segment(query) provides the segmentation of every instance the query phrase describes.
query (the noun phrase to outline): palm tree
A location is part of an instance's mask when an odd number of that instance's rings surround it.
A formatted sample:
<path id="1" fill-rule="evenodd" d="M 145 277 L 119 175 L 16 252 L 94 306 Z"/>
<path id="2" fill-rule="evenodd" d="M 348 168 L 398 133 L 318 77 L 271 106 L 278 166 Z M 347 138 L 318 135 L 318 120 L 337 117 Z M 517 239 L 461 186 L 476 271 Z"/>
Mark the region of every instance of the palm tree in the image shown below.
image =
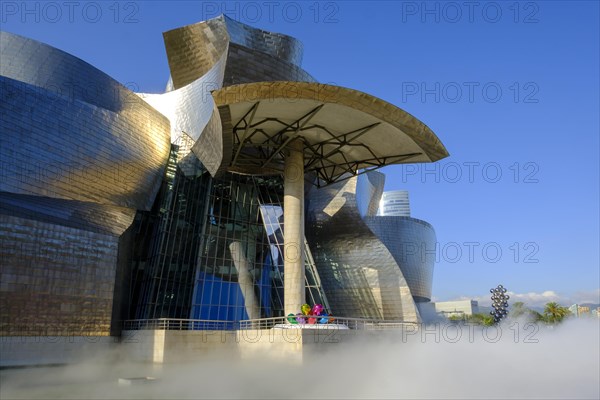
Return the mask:
<path id="1" fill-rule="evenodd" d="M 569 315 L 570 311 L 565 307 L 560 306 L 557 302 L 550 302 L 545 305 L 544 311 L 544 318 L 546 322 L 553 323 L 561 322 L 565 316 Z"/>

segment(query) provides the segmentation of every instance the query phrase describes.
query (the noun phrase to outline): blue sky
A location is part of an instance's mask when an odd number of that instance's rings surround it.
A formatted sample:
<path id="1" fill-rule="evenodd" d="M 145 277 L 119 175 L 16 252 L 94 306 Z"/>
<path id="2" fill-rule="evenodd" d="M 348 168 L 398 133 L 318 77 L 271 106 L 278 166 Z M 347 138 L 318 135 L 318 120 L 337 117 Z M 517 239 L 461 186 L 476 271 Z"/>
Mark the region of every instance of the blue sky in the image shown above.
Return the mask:
<path id="1" fill-rule="evenodd" d="M 304 43 L 304 68 L 320 81 L 361 90 L 395 104 L 422 120 L 437 134 L 452 155 L 436 165 L 386 167 L 386 190 L 409 189 L 413 216 L 433 223 L 439 241 L 433 291 L 436 299 L 480 298 L 501 282 L 519 298 L 534 304 L 550 301 L 599 301 L 599 93 L 600 19 L 599 2 L 531 2 L 317 2 L 111 2 L 4 2 L 0 5 L 0 28 L 44 42 L 85 60 L 130 87 L 143 92 L 161 92 L 169 76 L 161 32 L 226 13 L 233 18 L 257 27 L 292 35 Z"/>

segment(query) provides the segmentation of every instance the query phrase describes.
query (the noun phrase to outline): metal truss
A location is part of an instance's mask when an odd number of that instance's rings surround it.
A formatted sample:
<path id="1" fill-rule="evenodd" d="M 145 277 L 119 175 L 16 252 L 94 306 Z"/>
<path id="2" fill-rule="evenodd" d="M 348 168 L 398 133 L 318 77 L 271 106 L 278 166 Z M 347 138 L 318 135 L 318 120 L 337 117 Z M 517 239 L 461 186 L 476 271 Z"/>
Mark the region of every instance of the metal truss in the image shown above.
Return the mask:
<path id="1" fill-rule="evenodd" d="M 404 161 L 423 154 L 419 152 L 384 156 L 376 154 L 370 146 L 357 141 L 382 123 L 378 122 L 358 128 L 342 134 L 335 134 L 327 127 L 322 125 L 309 123 L 321 110 L 325 104 L 319 105 L 289 124 L 275 117 L 267 117 L 256 121 L 255 116 L 261 101 L 257 101 L 251 107 L 233 127 L 234 143 L 233 156 L 230 166 L 231 170 L 272 170 L 281 165 L 284 157 L 283 151 L 289 142 L 299 137 L 303 138 L 302 131 L 321 131 L 324 139 L 316 143 L 311 143 L 305 139 L 305 171 L 314 173 L 317 178 L 313 184 L 319 187 L 332 183 L 341 181 L 353 176 L 377 169 L 390 164 Z M 352 147 L 364 149 L 371 156 L 360 160 L 348 159 L 347 154 L 343 151 Z M 265 125 L 274 123 L 282 126 L 274 133 L 270 132 L 273 128 Z"/>

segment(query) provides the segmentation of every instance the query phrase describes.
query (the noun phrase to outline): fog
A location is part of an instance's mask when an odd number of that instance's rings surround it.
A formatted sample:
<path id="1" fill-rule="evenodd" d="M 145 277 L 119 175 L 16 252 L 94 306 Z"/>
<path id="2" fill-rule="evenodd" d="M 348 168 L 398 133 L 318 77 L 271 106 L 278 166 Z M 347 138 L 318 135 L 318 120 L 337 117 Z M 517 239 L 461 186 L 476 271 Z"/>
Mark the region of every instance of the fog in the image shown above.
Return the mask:
<path id="1" fill-rule="evenodd" d="M 228 354 L 218 354 L 190 363 L 155 365 L 128 362 L 118 346 L 114 351 L 95 356 L 83 362 L 67 366 L 6 369 L 0 370 L 0 398 L 4 400 L 12 398 L 253 398 L 412 398 L 541 398 L 545 399 L 600 398 L 600 337 L 599 320 L 589 319 L 570 320 L 556 327 L 527 325 L 526 321 L 505 321 L 500 328 L 487 329 L 443 324 L 431 326 L 416 333 L 411 330 L 355 337 L 347 342 L 333 343 L 323 350 L 306 353 L 301 364 L 284 360 L 274 361 L 266 354 L 259 358 L 237 359 Z M 156 381 L 119 387 L 118 378 L 153 376 Z"/>

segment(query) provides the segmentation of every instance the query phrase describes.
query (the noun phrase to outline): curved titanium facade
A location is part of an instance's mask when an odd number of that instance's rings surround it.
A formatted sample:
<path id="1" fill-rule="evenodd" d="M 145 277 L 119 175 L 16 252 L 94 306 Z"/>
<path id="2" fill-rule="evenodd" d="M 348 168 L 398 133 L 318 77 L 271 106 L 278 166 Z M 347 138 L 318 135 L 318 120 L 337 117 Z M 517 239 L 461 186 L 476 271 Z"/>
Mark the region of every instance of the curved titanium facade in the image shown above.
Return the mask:
<path id="1" fill-rule="evenodd" d="M 318 189 L 313 188 L 308 196 L 307 235 L 314 259 L 317 264 L 323 287 L 334 313 L 341 316 L 385 319 L 390 320 L 419 321 L 418 313 L 409 287 L 393 256 L 384 244 L 371 230 L 361 217 L 359 209 L 367 209 L 371 200 L 368 195 L 357 195 L 357 177 Z M 383 190 L 382 180 L 374 179 L 376 185 L 382 185 L 370 192 L 374 194 Z M 358 207 L 357 197 L 367 205 Z"/>
<path id="2" fill-rule="evenodd" d="M 293 64 L 297 66 L 301 66 L 303 55 L 303 47 L 301 42 L 295 38 L 284 34 L 266 31 L 254 28 L 242 23 L 236 21 L 226 16 L 222 16 L 230 36 L 231 42 L 269 55 L 277 58 L 285 62 Z"/>
<path id="3" fill-rule="evenodd" d="M 137 96 L 104 73 L 79 59 L 44 44 L 5 32 L 0 32 L 0 83 L 2 94 L 0 98 L 0 173 L 0 264 L 1 270 L 0 335 L 108 335 L 110 330 L 119 250 L 119 238 L 131 224 L 137 209 L 150 210 L 160 186 L 169 151 L 169 121 Z"/>
<path id="4" fill-rule="evenodd" d="M 296 39 L 287 35 L 265 31 L 251 27 L 224 16 L 221 20 L 226 24 L 230 39 L 227 66 L 223 86 L 262 81 L 294 81 L 315 82 L 314 78 L 301 68 L 303 53 L 302 43 Z"/>
<path id="5" fill-rule="evenodd" d="M 319 189 L 312 189 L 308 197 L 309 210 L 307 223 L 310 241 L 325 291 L 332 305 L 333 310 L 344 315 L 359 315 L 372 318 L 399 319 L 410 320 L 415 317 L 413 309 L 414 302 L 430 302 L 435 258 L 430 254 L 435 248 L 436 238 L 434 228 L 424 221 L 409 217 L 377 216 L 377 208 L 383 192 L 385 176 L 377 172 L 370 172 L 350 179 L 345 183 L 338 183 Z"/>
<path id="6" fill-rule="evenodd" d="M 219 18 L 168 31 L 163 34 L 171 73 L 169 86 L 171 90 L 163 94 L 141 94 L 142 98 L 166 116 L 171 121 L 171 142 L 174 143 L 183 135 L 193 140 L 193 145 L 188 149 L 194 153 L 213 176 L 217 174 L 223 155 L 223 143 L 220 117 L 210 92 L 222 87 L 226 64 L 229 39 L 225 24 Z"/>
<path id="7" fill-rule="evenodd" d="M 404 276 L 414 298 L 418 302 L 426 302 L 431 300 L 435 256 L 431 254 L 436 250 L 436 236 L 433 227 L 427 222 L 410 217 L 392 216 L 376 216 L 374 217 L 365 217 L 364 220 L 371 230 L 388 249 L 396 261 Z"/>
<path id="8" fill-rule="evenodd" d="M 313 82 L 317 81 L 312 76 L 299 66 L 287 62 L 278 58 L 247 47 L 231 43 L 228 56 L 228 63 L 224 80 L 224 86 L 228 86 L 246 83 L 266 81 L 294 81 Z"/>
<path id="9" fill-rule="evenodd" d="M 4 168 L 0 188 L 4 192 L 92 202 L 136 209 L 149 209 L 158 190 L 169 151 L 169 124 L 168 120 L 126 88 L 105 74 L 79 59 L 44 44 L 2 31 L 0 35 L 0 83 L 3 93 L 0 101 L 1 123 L 0 154 Z"/>
<path id="10" fill-rule="evenodd" d="M 223 142 L 220 116 L 214 104 L 210 91 L 218 87 L 213 82 L 222 78 L 224 69 L 224 58 L 222 58 L 205 76 L 181 88 L 162 94 L 144 94 L 140 96 L 164 115 L 168 117 L 171 122 L 171 142 L 175 143 L 180 137 L 185 136 L 193 140 L 193 146 L 189 148 L 198 157 L 209 172 L 215 176 L 223 158 Z"/>
<path id="11" fill-rule="evenodd" d="M 376 172 L 369 173 L 358 176 L 356 193 L 357 199 L 357 206 L 364 222 L 386 247 L 393 257 L 405 278 L 407 283 L 416 302 L 429 302 L 431 298 L 435 258 L 434 254 L 436 243 L 436 235 L 433 227 L 427 222 L 407 216 L 394 215 L 393 213 L 409 213 L 408 191 L 391 191 L 383 192 L 385 177 L 382 173 Z M 386 212 L 393 215 L 381 215 L 382 206 L 388 205 Z"/>
<path id="12" fill-rule="evenodd" d="M 232 145 L 230 140 L 223 140 L 223 128 L 227 129 L 229 121 L 222 121 L 222 117 L 216 109 L 210 92 L 225 86 L 240 83 L 283 80 L 314 82 L 313 78 L 300 67 L 302 56 L 302 45 L 298 40 L 286 35 L 263 31 L 235 21 L 225 16 L 221 16 L 210 20 L 174 29 L 163 34 L 171 75 L 170 81 L 168 85 L 169 91 L 163 94 L 147 94 L 141 95 L 147 102 L 169 118 L 171 122 L 171 139 L 173 143 L 184 134 L 195 140 L 191 150 L 213 176 L 219 176 L 224 172 L 231 157 Z"/>
<path id="13" fill-rule="evenodd" d="M 381 197 L 382 195 L 385 182 L 385 175 L 377 172 L 371 172 L 366 174 L 363 174 L 357 177 L 356 190 L 356 199 L 357 207 L 361 217 L 376 215 Z"/>
<path id="14" fill-rule="evenodd" d="M 229 40 L 226 26 L 220 18 L 206 21 L 174 29 L 163 33 L 164 41 L 171 74 L 172 89 L 179 89 L 199 79 L 208 73 L 227 51 Z M 214 84 L 220 84 L 216 80 Z"/>

